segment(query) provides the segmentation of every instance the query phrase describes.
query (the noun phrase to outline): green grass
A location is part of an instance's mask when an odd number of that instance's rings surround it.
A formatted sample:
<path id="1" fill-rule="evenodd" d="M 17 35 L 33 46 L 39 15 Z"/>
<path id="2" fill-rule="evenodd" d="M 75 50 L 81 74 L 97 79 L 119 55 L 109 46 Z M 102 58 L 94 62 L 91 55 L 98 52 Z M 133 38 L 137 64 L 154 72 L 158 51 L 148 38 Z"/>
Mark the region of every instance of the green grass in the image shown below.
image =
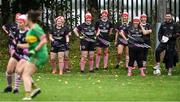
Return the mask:
<path id="1" fill-rule="evenodd" d="M 42 93 L 33 100 L 40 101 L 75 101 L 79 100 L 88 101 L 130 101 L 134 100 L 139 101 L 180 101 L 180 93 L 179 89 L 180 83 L 180 77 L 177 73 L 177 71 L 174 72 L 174 76 L 168 77 L 165 72 L 164 70 L 162 76 L 154 76 L 150 73 L 148 73 L 146 77 L 140 77 L 138 71 L 135 71 L 135 76 L 131 77 L 127 77 L 125 69 L 110 69 L 109 71 L 105 71 L 101 70 L 97 72 L 92 74 L 88 73 L 82 74 L 77 71 L 77 69 L 72 69 L 73 72 L 67 73 L 61 76 L 57 75 L 53 75 L 49 73 L 39 73 L 35 74 L 34 78 L 38 85 L 42 90 Z M 23 85 L 21 85 L 20 92 L 19 94 L 15 95 L 11 93 L 7 94 L 8 93 L 1 93 L 0 96 L 0 101 L 16 101 L 21 100 L 24 94 Z M 1 89 L 2 91 L 6 84 L 5 77 L 3 73 L 0 73 L 0 83 L 1 81 L 0 87 L 0 91 Z M 148 70 L 151 71 L 151 69 Z"/>

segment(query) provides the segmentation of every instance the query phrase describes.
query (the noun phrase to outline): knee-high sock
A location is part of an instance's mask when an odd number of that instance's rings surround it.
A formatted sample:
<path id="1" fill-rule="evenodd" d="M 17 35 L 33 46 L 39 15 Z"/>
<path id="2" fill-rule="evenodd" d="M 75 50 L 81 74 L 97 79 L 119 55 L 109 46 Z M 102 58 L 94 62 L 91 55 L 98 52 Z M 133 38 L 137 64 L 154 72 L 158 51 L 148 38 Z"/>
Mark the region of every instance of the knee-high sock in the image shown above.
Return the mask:
<path id="1" fill-rule="evenodd" d="M 62 72 L 64 68 L 64 60 L 63 62 L 59 62 L 59 68 Z"/>
<path id="2" fill-rule="evenodd" d="M 12 75 L 11 75 L 6 72 L 7 85 L 7 86 L 11 87 L 12 85 Z"/>
<path id="3" fill-rule="evenodd" d="M 94 57 L 90 57 L 89 60 L 89 64 L 90 70 L 93 70 L 94 68 Z"/>
<path id="4" fill-rule="evenodd" d="M 19 88 L 19 86 L 21 82 L 21 76 L 20 75 L 16 73 L 15 76 L 15 82 L 14 89 L 18 90 Z"/>
<path id="5" fill-rule="evenodd" d="M 69 61 L 66 59 L 64 59 L 64 68 L 67 69 L 69 68 Z"/>
<path id="6" fill-rule="evenodd" d="M 100 60 L 101 54 L 96 54 L 96 68 L 99 68 Z"/>
<path id="7" fill-rule="evenodd" d="M 56 70 L 56 64 L 55 60 L 51 60 L 51 62 L 52 70 Z"/>
<path id="8" fill-rule="evenodd" d="M 81 58 L 80 65 L 81 71 L 84 71 L 86 62 L 86 59 L 85 58 Z"/>
<path id="9" fill-rule="evenodd" d="M 126 75 L 131 76 L 132 76 L 132 72 L 133 68 L 132 67 L 128 67 L 128 74 Z"/>
<path id="10" fill-rule="evenodd" d="M 145 71 L 144 73 L 145 68 L 143 66 L 141 69 L 140 67 L 141 75 L 141 76 L 145 76 Z"/>
<path id="11" fill-rule="evenodd" d="M 104 56 L 104 68 L 107 68 L 108 66 L 108 53 L 105 53 Z"/>
<path id="12" fill-rule="evenodd" d="M 126 56 L 126 60 L 125 64 L 126 62 L 125 67 L 128 68 L 129 58 L 129 56 Z"/>

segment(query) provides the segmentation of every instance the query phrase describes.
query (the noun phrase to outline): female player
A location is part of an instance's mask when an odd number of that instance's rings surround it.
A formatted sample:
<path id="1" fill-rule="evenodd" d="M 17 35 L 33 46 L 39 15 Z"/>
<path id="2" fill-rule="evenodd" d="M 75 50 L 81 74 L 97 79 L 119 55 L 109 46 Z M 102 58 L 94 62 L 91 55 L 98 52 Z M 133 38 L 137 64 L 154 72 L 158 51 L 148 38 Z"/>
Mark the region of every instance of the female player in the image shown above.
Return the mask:
<path id="1" fill-rule="evenodd" d="M 127 74 L 128 76 L 132 76 L 132 71 L 134 66 L 134 62 L 136 61 L 141 72 L 141 76 L 145 76 L 144 69 L 145 71 L 145 69 L 143 65 L 143 57 L 142 59 L 144 49 L 143 49 L 145 46 L 143 38 L 143 35 L 146 35 L 148 33 L 140 23 L 140 21 L 139 17 L 135 17 L 133 20 L 133 24 L 132 24 L 128 27 L 125 29 L 124 28 L 124 33 L 127 34 L 128 34 L 128 39 L 129 55 L 129 59 L 128 70 L 128 74 Z M 123 34 L 123 31 L 122 32 Z"/>
<path id="2" fill-rule="evenodd" d="M 150 37 L 151 32 L 152 34 L 152 28 L 150 24 L 148 23 L 147 22 L 147 15 L 146 14 L 142 14 L 140 18 L 141 22 L 141 24 L 144 28 L 146 31 L 147 32 L 149 32 L 145 35 L 143 35 L 144 42 L 148 45 L 150 46 L 150 40 L 151 42 Z M 145 69 L 146 67 L 148 53 L 148 48 L 144 48 L 143 55 L 143 65 Z"/>
<path id="3" fill-rule="evenodd" d="M 126 38 L 127 40 L 127 34 L 122 34 L 122 31 L 127 28 L 129 24 L 128 21 L 128 13 L 127 12 L 123 12 L 122 17 L 122 23 L 121 24 L 117 26 L 116 31 L 115 42 L 115 46 L 117 46 L 117 53 L 118 51 L 117 60 L 117 64 L 115 68 L 119 68 L 120 63 L 122 54 L 123 52 L 124 47 L 125 49 L 126 62 L 125 66 L 126 64 L 126 68 L 128 68 L 129 56 L 127 43 Z"/>
<path id="4" fill-rule="evenodd" d="M 108 19 L 108 12 L 107 10 L 103 10 L 101 14 L 101 19 L 97 21 L 95 27 L 96 25 L 97 33 L 97 47 L 96 62 L 96 67 L 97 71 L 99 69 L 100 59 L 102 51 L 103 48 L 104 50 L 104 69 L 107 69 L 108 65 L 108 50 L 109 44 L 105 42 L 109 42 L 109 37 L 112 33 L 113 27 L 112 29 L 112 24 Z"/>
<path id="5" fill-rule="evenodd" d="M 81 39 L 80 42 L 81 57 L 80 64 L 81 71 L 83 74 L 85 66 L 87 57 L 89 53 L 89 60 L 90 70 L 88 71 L 93 72 L 94 72 L 94 55 L 95 47 L 95 43 L 96 39 L 95 41 L 96 33 L 95 27 L 92 23 L 92 17 L 91 13 L 87 12 L 85 15 L 85 22 L 82 24 L 78 26 L 73 30 L 77 37 L 79 37 Z M 81 33 L 81 37 L 80 35 Z"/>
<path id="6" fill-rule="evenodd" d="M 34 11 L 32 10 L 28 12 L 28 18 L 27 22 L 30 29 L 29 30 L 26 35 L 26 40 L 28 44 L 21 45 L 22 48 L 28 48 L 29 52 L 29 59 L 21 66 L 23 66 L 22 70 L 23 68 L 22 72 L 18 72 L 21 73 L 24 84 L 25 94 L 25 98 L 24 96 L 23 100 L 30 100 L 34 97 L 40 92 L 40 88 L 35 87 L 34 83 L 32 79 L 32 75 L 36 72 L 37 68 L 40 68 L 40 66 L 45 64 L 47 62 L 48 58 L 47 42 L 46 36 L 43 30 L 36 22 L 38 22 L 38 19 L 40 15 L 40 12 L 38 11 Z M 32 89 L 33 87 L 33 91 Z"/>
<path id="7" fill-rule="evenodd" d="M 11 36 L 9 42 L 10 40 L 9 47 L 10 45 L 12 49 L 13 48 L 14 51 L 13 52 L 11 48 L 10 50 L 11 54 L 11 56 L 8 62 L 6 73 L 7 80 L 8 84 L 6 88 L 5 87 L 4 92 L 11 92 L 12 90 L 12 76 L 16 68 L 16 66 L 18 62 L 22 57 L 23 59 L 24 54 L 23 54 L 22 50 L 17 47 L 17 44 L 21 43 L 25 43 L 25 36 L 28 30 L 27 31 L 26 24 L 26 16 L 24 15 L 18 15 L 18 16 L 17 18 L 17 14 L 16 17 L 17 29 L 15 25 L 12 25 L 8 27 L 6 25 L 5 29 L 6 28 L 5 30 L 9 31 L 10 34 L 8 35 L 14 35 L 12 36 Z M 17 93 L 18 92 L 19 84 L 20 80 L 18 75 L 16 75 L 15 78 L 15 84 L 14 88 L 13 93 Z M 8 29 L 10 30 L 7 30 Z"/>
<path id="8" fill-rule="evenodd" d="M 62 75 L 63 73 L 64 66 L 65 60 L 65 52 L 67 49 L 67 44 L 69 44 L 69 33 L 70 31 L 68 27 L 64 25 L 65 21 L 64 22 L 64 17 L 62 16 L 58 16 L 55 20 L 56 24 L 54 28 L 51 31 L 49 35 L 50 35 L 49 37 L 51 41 L 51 47 L 50 58 L 53 71 L 52 72 L 54 75 L 57 71 L 56 70 L 56 56 L 58 53 L 59 67 L 59 74 Z"/>

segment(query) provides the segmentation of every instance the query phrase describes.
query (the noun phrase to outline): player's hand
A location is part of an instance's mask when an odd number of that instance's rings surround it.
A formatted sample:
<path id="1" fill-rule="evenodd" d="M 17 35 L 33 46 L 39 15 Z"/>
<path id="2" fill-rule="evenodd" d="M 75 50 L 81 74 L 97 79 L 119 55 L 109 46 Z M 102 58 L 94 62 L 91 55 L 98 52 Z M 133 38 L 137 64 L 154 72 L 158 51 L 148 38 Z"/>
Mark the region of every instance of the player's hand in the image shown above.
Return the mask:
<path id="1" fill-rule="evenodd" d="M 115 47 L 117 47 L 117 41 L 115 41 L 114 44 Z"/>
<path id="2" fill-rule="evenodd" d="M 78 38 L 83 39 L 84 39 L 84 36 L 81 36 Z"/>
<path id="3" fill-rule="evenodd" d="M 34 50 L 30 50 L 29 52 L 29 56 L 35 55 L 36 53 L 36 51 Z"/>
<path id="4" fill-rule="evenodd" d="M 96 40 L 97 38 L 95 35 L 94 39 Z"/>
<path id="5" fill-rule="evenodd" d="M 54 42 L 54 39 L 52 37 L 51 42 Z"/>
<path id="6" fill-rule="evenodd" d="M 29 52 L 29 50 L 27 49 L 23 49 L 23 54 L 27 55 Z"/>
<path id="7" fill-rule="evenodd" d="M 59 42 L 55 40 L 52 42 L 53 46 L 58 46 L 59 44 Z"/>

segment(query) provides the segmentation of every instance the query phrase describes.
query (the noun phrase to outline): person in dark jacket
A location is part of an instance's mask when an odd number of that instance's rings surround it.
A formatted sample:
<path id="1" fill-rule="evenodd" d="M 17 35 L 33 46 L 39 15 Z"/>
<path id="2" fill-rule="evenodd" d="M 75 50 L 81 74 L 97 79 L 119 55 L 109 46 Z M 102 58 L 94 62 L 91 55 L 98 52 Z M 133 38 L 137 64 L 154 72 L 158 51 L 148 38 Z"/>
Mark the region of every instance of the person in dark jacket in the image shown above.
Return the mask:
<path id="1" fill-rule="evenodd" d="M 169 50 L 171 53 L 170 49 L 174 49 L 175 47 L 177 34 L 176 33 L 176 24 L 177 23 L 173 22 L 172 15 L 169 13 L 168 12 L 165 16 L 165 22 L 162 23 L 159 30 L 158 35 L 158 39 L 160 43 L 158 46 L 155 51 L 155 55 L 156 65 L 152 68 L 154 68 L 154 72 L 152 73 L 156 74 L 160 74 L 161 73 L 160 70 L 161 69 L 160 66 L 160 54 L 164 51 L 166 50 L 168 52 L 165 54 L 169 53 Z M 171 71 L 173 70 L 169 69 L 169 73 L 171 73 Z"/>

